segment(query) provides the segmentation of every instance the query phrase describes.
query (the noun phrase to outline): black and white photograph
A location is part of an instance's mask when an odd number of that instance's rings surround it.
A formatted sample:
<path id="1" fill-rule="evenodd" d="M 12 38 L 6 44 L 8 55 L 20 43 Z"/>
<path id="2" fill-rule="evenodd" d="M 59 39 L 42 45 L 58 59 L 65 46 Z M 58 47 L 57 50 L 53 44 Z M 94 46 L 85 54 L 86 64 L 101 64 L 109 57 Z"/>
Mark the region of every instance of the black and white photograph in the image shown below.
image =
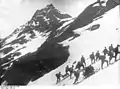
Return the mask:
<path id="1" fill-rule="evenodd" d="M 116 85 L 114 86 L 120 85 L 120 61 L 119 63 L 120 57 L 120 0 L 0 0 L 0 83 L 1 87 L 6 86 L 31 86 L 29 87 L 36 86 L 80 86 L 86 85 L 84 86 Z"/>

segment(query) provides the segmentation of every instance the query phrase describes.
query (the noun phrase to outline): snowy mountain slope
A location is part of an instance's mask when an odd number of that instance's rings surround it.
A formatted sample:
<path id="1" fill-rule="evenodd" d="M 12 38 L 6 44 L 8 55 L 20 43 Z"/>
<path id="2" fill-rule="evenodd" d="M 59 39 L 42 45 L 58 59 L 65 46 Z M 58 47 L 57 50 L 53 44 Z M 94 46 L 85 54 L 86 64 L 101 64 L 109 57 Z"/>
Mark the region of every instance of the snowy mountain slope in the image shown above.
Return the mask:
<path id="1" fill-rule="evenodd" d="M 106 13 L 103 18 L 93 22 L 94 23 L 92 23 L 88 25 L 100 24 L 100 28 L 96 30 L 91 32 L 92 31 L 87 31 L 83 33 L 85 34 L 81 34 L 81 36 L 74 40 L 69 42 L 68 40 L 67 40 L 63 42 L 60 43 L 66 46 L 68 45 L 70 46 L 69 50 L 70 50 L 71 53 L 72 51 L 71 55 L 77 55 L 78 52 L 78 57 L 80 52 L 82 54 L 87 54 L 92 52 L 93 51 L 101 50 L 105 47 L 103 46 L 107 46 L 107 47 L 111 44 L 115 44 L 113 45 L 119 44 L 119 31 L 116 31 L 116 28 L 119 28 L 119 22 L 120 22 L 118 18 L 119 18 L 119 7 L 116 8 Z M 81 28 L 76 30 L 76 32 L 80 33 L 79 31 L 89 28 L 88 26 L 84 27 L 83 29 Z M 76 52 L 74 52 L 75 50 Z M 72 57 L 71 59 L 73 59 Z M 74 59 L 76 59 L 75 57 Z"/>
<path id="2" fill-rule="evenodd" d="M 113 65 L 108 67 L 108 68 L 102 70 L 92 76 L 85 80 L 83 80 L 85 81 L 81 83 L 77 86 L 87 85 L 92 86 L 96 86 L 100 85 L 98 86 L 103 85 L 115 85 L 115 86 L 120 84 L 119 73 L 120 72 L 119 69 L 120 62 L 114 64 Z"/>
<path id="3" fill-rule="evenodd" d="M 17 50 L 18 50 L 23 47 L 27 47 L 30 46 L 31 43 L 30 42 L 37 44 L 39 44 L 39 48 L 41 43 L 42 45 L 42 42 L 38 43 L 34 42 L 34 40 L 41 40 L 45 38 L 46 40 L 48 35 L 49 37 L 50 33 L 55 32 L 52 30 L 56 30 L 56 28 L 60 27 L 58 26 L 55 28 L 51 25 L 55 25 L 54 26 L 58 24 L 59 25 L 62 25 L 63 23 L 68 21 L 67 17 L 68 18 L 70 19 L 71 16 L 70 16 L 66 14 L 60 14 L 60 13 L 52 4 L 50 5 L 49 5 L 45 8 L 41 10 L 37 10 L 36 12 L 30 21 L 29 21 L 24 25 L 19 28 L 16 29 L 11 35 L 4 39 L 5 40 L 5 44 L 3 46 L 1 50 L 2 51 L 6 49 L 8 53 L 14 48 L 16 48 L 15 52 Z M 48 18 L 49 20 L 47 21 L 43 18 Z M 46 25 L 47 26 L 42 26 L 42 24 Z M 23 46 L 23 45 L 27 45 L 28 46 Z M 49 17 L 51 16 L 55 16 L 53 17 Z M 29 45 L 26 43 L 30 43 Z M 8 55 L 6 52 L 4 53 Z M 13 46 L 10 48 L 8 47 Z M 47 24 L 48 22 L 49 24 L 49 25 Z M 54 15 L 59 15 L 57 16 Z M 55 18 L 55 22 L 54 20 Z M 5 54 L 4 56 L 6 56 Z M 40 19 L 42 20 L 39 20 Z M 42 22 L 39 22 L 40 21 Z M 44 23 L 45 22 L 47 23 Z M 48 30 L 50 31 L 47 31 Z"/>
<path id="4" fill-rule="evenodd" d="M 24 25 L 19 28 L 15 29 L 15 31 L 10 35 L 4 39 L 4 43 L 1 49 L 0 48 L 0 52 L 4 53 L 5 54 L 1 55 L 1 59 L 0 63 L 2 70 L 0 71 L 4 71 L 8 70 L 8 68 L 12 66 L 9 65 L 14 61 L 17 61 L 19 63 L 20 60 L 23 61 L 27 60 L 25 61 L 29 62 L 30 60 L 30 59 L 34 61 L 35 60 L 35 62 L 28 63 L 28 65 L 27 64 L 23 65 L 27 67 L 29 65 L 30 66 L 32 65 L 37 68 L 38 71 L 40 66 L 42 66 L 41 67 L 40 71 L 43 67 L 44 70 L 44 64 L 41 65 L 41 62 L 39 63 L 39 58 L 38 58 L 33 55 L 38 55 L 39 57 L 39 53 L 37 53 L 38 48 L 47 40 L 50 35 L 55 33 L 56 29 L 57 29 L 64 24 L 68 22 L 71 18 L 72 17 L 66 14 L 62 14 L 51 4 L 49 5 L 48 5 L 44 8 L 41 10 L 37 10 L 31 20 L 29 21 Z M 33 76 L 32 72 L 35 73 L 32 71 L 36 71 L 36 69 L 31 70 L 31 69 L 29 70 L 26 68 L 29 71 L 31 71 L 31 76 Z M 44 71 L 51 71 L 49 69 L 45 68 L 46 70 Z M 29 59 L 29 55 L 31 55 L 32 56 Z M 39 76 L 39 75 L 33 75 L 35 76 Z M 35 66 L 39 66 L 38 68 Z M 10 82 L 12 82 L 11 80 L 10 78 Z M 43 57 L 45 55 L 44 53 Z M 35 59 L 33 58 L 36 58 L 36 61 Z M 21 65 L 22 63 L 22 62 L 20 63 Z M 38 74 L 40 73 L 38 72 L 37 72 Z M 41 77 L 42 74 L 40 74 Z M 56 65 L 57 66 L 60 64 Z M 4 70 L 5 68 L 6 70 Z M 28 74 L 29 76 L 29 73 Z"/>
<path id="5" fill-rule="evenodd" d="M 111 44 L 113 44 L 114 48 L 117 44 L 120 44 L 120 35 L 119 37 L 120 31 L 116 30 L 116 28 L 120 28 L 119 23 L 120 23 L 119 14 L 119 6 L 117 6 L 117 7 L 111 10 L 104 15 L 103 14 L 103 18 L 97 20 L 87 26 L 86 26 L 82 28 L 76 29 L 75 32 L 79 34 L 81 33 L 81 36 L 71 41 L 68 39 L 64 41 L 59 43 L 60 44 L 64 45 L 62 46 L 68 46 L 69 44 L 69 51 L 70 55 L 67 62 L 65 63 L 61 66 L 47 74 L 43 77 L 39 79 L 32 83 L 31 81 L 30 85 L 55 85 L 56 81 L 56 76 L 54 75 L 60 71 L 63 73 L 61 74 L 65 74 L 65 67 L 67 64 L 72 65 L 73 62 L 75 61 L 79 61 L 81 56 L 82 55 L 83 55 L 87 58 L 89 57 L 90 53 L 95 52 L 98 50 L 100 50 L 101 53 L 106 45 L 107 47 Z M 96 30 L 91 32 L 92 31 L 84 31 L 84 29 L 86 29 L 95 24 L 100 24 L 100 28 Z M 73 80 L 67 79 L 63 82 L 63 85 L 69 85 L 75 81 Z M 112 65 L 110 69 L 107 70 L 114 70 L 115 70 L 116 72 L 117 68 L 119 67 L 112 67 Z M 88 66 L 90 64 L 90 60 L 86 60 Z M 114 65 L 116 66 L 120 65 L 118 63 Z M 92 77 L 91 80 L 88 79 L 90 82 L 92 81 Z M 88 83 L 85 83 L 84 82 L 84 80 L 83 83 L 83 84 L 86 84 Z M 104 70 L 106 74 L 107 71 Z M 102 72 L 103 74 L 101 75 L 104 75 L 104 72 Z M 98 65 L 97 63 L 96 67 Z M 107 64 L 103 65 L 106 66 L 106 65 Z M 86 82 L 87 80 L 87 79 L 85 80 Z M 116 70 L 114 69 L 115 68 L 116 68 Z M 116 76 L 115 73 L 114 75 Z M 99 74 L 98 75 L 99 77 Z"/>
<path id="6" fill-rule="evenodd" d="M 117 13 L 114 17 L 109 16 L 117 9 L 111 9 L 107 13 L 105 9 L 108 7 L 101 8 L 101 6 L 93 6 L 99 2 L 95 2 L 89 6 L 78 17 L 74 18 L 66 14 L 62 14 L 51 4 L 41 10 L 37 10 L 31 20 L 29 21 L 24 25 L 14 31 L 11 35 L 4 39 L 4 44 L 0 50 L 0 52 L 1 52 L 5 53 L 1 56 L 0 65 L 0 71 L 1 79 L 0 83 L 5 81 L 9 84 L 15 85 L 28 84 L 31 80 L 31 82 L 34 81 L 39 78 L 42 79 L 44 75 L 45 76 L 50 74 L 52 73 L 47 73 L 57 68 L 58 67 L 63 70 L 63 66 L 60 65 L 66 65 L 66 62 L 71 62 L 80 59 L 80 55 L 83 54 L 88 57 L 88 53 L 92 52 L 93 51 L 99 50 L 104 47 L 102 46 L 107 46 L 111 44 L 112 43 L 116 45 L 118 41 L 119 40 L 115 38 L 118 38 L 119 30 L 114 30 L 117 28 L 119 20 L 118 19 L 118 12 L 114 12 Z M 104 21 L 106 21 L 110 19 L 110 17 L 112 22 L 107 23 Z M 102 39 L 104 39 L 103 42 L 98 42 Z M 111 39 L 108 41 L 109 36 Z M 17 74 L 13 76 L 14 72 L 15 73 Z M 106 34 L 107 32 L 107 36 L 106 38 Z M 55 77 L 52 78 L 55 79 Z M 93 13 L 90 12 L 92 11 Z M 101 17 L 98 16 L 103 16 Z M 112 26 L 114 25 L 115 27 Z"/>

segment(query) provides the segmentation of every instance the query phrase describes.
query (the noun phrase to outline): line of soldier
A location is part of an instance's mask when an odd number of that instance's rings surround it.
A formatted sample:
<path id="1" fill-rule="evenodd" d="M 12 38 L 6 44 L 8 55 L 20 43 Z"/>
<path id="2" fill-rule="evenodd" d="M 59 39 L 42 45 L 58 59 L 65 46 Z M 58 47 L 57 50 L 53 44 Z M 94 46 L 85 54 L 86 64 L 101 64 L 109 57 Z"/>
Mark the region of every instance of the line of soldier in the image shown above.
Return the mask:
<path id="1" fill-rule="evenodd" d="M 105 55 L 101 55 L 99 51 L 99 49 L 96 53 L 95 55 L 93 51 L 89 56 L 89 57 L 91 60 L 91 64 L 93 64 L 98 61 L 101 60 L 101 67 L 103 70 L 103 65 L 105 61 L 107 63 L 107 67 L 109 65 L 113 57 L 115 58 L 115 63 L 117 60 L 117 56 L 119 52 L 120 54 L 119 49 L 120 45 L 116 45 L 118 46 L 114 48 L 112 44 L 111 44 L 107 50 L 106 46 L 103 51 L 103 54 Z M 60 72 L 56 74 L 57 80 L 56 84 L 60 82 L 61 80 L 61 76 L 64 80 L 64 78 L 70 76 L 70 79 L 72 79 L 72 75 L 74 74 L 75 78 L 75 80 L 73 84 L 75 84 L 78 80 L 80 75 L 81 67 L 84 69 L 86 66 L 85 58 L 82 54 L 81 59 L 81 61 L 78 61 L 76 67 L 75 65 L 75 69 L 73 64 L 72 66 L 70 67 L 67 65 L 65 68 L 65 73 L 66 71 L 65 75 L 62 75 L 61 72 Z M 110 56 L 109 57 L 109 61 L 107 60 L 106 59 L 106 55 Z M 76 63 L 76 61 L 73 63 L 74 65 Z M 77 69 L 76 71 L 74 70 Z"/>

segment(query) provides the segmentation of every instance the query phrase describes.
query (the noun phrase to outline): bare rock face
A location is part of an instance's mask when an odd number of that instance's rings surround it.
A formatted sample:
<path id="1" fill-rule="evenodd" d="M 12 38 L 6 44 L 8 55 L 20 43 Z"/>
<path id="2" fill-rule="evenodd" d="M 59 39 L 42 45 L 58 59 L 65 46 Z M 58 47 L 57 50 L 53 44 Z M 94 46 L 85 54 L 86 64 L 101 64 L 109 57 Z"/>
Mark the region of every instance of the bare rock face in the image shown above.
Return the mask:
<path id="1" fill-rule="evenodd" d="M 106 4 L 107 11 L 108 10 L 109 10 L 117 6 L 118 5 L 120 5 L 120 0 L 108 0 Z"/>

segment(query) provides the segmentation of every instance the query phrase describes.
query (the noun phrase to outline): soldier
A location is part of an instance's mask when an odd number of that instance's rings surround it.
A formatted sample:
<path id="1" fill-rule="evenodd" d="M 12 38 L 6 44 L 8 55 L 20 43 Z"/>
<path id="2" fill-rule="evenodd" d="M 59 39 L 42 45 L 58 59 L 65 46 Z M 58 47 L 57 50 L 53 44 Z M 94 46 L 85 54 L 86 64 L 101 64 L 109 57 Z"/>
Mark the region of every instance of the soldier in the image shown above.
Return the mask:
<path id="1" fill-rule="evenodd" d="M 109 47 L 109 51 L 114 51 L 114 50 L 112 43 Z"/>
<path id="2" fill-rule="evenodd" d="M 61 72 L 60 72 L 56 74 L 57 80 L 56 84 L 60 82 Z"/>
<path id="3" fill-rule="evenodd" d="M 106 47 L 105 47 L 103 51 L 103 52 L 106 57 L 106 54 L 108 54 L 108 51 Z"/>
<path id="4" fill-rule="evenodd" d="M 86 66 L 86 64 L 84 56 L 82 55 L 81 59 L 81 63 L 85 65 L 83 66 Z"/>
<path id="5" fill-rule="evenodd" d="M 78 68 L 80 70 L 82 66 L 84 68 L 83 62 L 82 64 L 80 61 L 77 63 L 75 70 L 76 69 Z"/>
<path id="6" fill-rule="evenodd" d="M 75 67 L 72 65 L 73 66 L 69 68 L 70 75 L 70 79 L 72 79 L 72 75 L 74 70 L 73 68 Z"/>
<path id="7" fill-rule="evenodd" d="M 103 65 L 106 61 L 108 67 L 109 62 L 107 61 L 109 60 L 106 60 L 106 56 L 104 55 L 100 55 L 99 59 L 101 60 L 101 67 L 103 70 Z"/>
<path id="8" fill-rule="evenodd" d="M 78 81 L 80 74 L 80 70 L 78 68 L 77 71 L 74 71 L 75 80 L 73 84 L 74 84 Z"/>
<path id="9" fill-rule="evenodd" d="M 97 51 L 95 55 L 96 57 L 96 61 L 99 59 L 100 55 L 99 51 Z"/>
<path id="10" fill-rule="evenodd" d="M 95 63 L 95 56 L 93 51 L 92 54 L 90 56 L 91 62 L 92 64 Z"/>
<path id="11" fill-rule="evenodd" d="M 117 61 L 117 56 L 119 52 L 120 54 L 119 49 L 120 45 L 116 45 L 118 46 L 114 49 L 115 55 L 115 61 Z"/>
<path id="12" fill-rule="evenodd" d="M 109 65 L 110 63 L 110 62 L 112 59 L 114 55 L 113 51 L 109 51 L 108 55 L 109 57 Z"/>
<path id="13" fill-rule="evenodd" d="M 69 66 L 67 65 L 65 69 L 66 75 L 69 75 L 68 70 L 69 72 Z"/>

